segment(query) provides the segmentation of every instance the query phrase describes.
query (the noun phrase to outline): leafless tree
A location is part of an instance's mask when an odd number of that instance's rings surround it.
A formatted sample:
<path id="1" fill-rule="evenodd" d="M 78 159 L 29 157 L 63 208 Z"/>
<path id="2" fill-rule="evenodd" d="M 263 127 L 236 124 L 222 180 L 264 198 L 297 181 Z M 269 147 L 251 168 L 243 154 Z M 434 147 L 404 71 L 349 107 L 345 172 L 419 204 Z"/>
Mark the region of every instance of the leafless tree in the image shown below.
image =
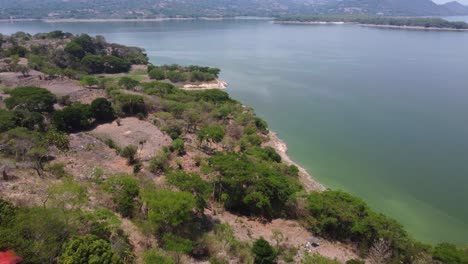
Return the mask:
<path id="1" fill-rule="evenodd" d="M 369 254 L 369 259 L 371 263 L 372 264 L 388 264 L 392 256 L 392 251 L 390 246 L 390 242 L 383 239 L 380 239 L 376 241 L 370 249 Z"/>

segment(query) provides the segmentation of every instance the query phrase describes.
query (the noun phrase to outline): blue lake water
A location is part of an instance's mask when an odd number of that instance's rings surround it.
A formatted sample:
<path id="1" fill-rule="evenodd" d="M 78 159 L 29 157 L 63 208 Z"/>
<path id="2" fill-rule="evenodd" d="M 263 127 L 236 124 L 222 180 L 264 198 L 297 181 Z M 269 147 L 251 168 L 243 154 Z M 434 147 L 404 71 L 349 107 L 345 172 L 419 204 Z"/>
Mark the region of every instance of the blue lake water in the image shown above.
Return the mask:
<path id="1" fill-rule="evenodd" d="M 111 41 L 145 48 L 153 63 L 201 64 L 219 67 L 223 70 L 222 77 L 230 84 L 228 91 L 233 97 L 254 108 L 288 144 L 291 157 L 307 169 L 321 182 L 331 188 L 345 190 L 363 198 L 375 209 L 397 219 L 418 239 L 428 242 L 448 241 L 468 245 L 468 32 L 419 31 L 372 28 L 349 25 L 329 26 L 279 25 L 260 20 L 226 20 L 216 21 L 119 22 L 115 23 L 52 23 L 34 22 L 0 23 L 0 33 L 7 34 L 19 31 L 34 33 L 59 29 L 75 33 L 101 34 Z"/>

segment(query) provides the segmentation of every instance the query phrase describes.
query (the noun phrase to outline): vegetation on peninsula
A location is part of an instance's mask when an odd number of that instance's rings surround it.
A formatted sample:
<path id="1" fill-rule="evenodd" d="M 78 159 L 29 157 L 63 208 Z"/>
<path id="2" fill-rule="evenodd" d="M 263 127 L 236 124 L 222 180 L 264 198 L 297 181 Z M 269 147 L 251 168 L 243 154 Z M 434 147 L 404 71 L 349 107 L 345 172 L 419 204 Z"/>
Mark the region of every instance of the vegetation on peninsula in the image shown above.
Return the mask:
<path id="1" fill-rule="evenodd" d="M 288 255 L 298 249 L 288 247 L 278 238 L 276 247 L 265 238 L 251 238 L 248 242 L 238 239 L 234 230 L 228 224 L 216 221 L 215 216 L 223 211 L 268 222 L 280 218 L 287 218 L 299 222 L 314 234 L 333 241 L 337 240 L 357 246 L 361 258 L 380 263 L 467 263 L 467 250 L 448 244 L 441 244 L 434 247 L 420 243 L 411 238 L 397 222 L 373 211 L 360 199 L 339 191 L 306 192 L 300 183 L 298 167 L 284 163 L 275 149 L 267 146 L 269 131 L 266 122 L 255 115 L 252 109 L 241 104 L 221 90 L 186 91 L 176 86 L 170 79 L 134 81 L 131 74 L 125 76 L 117 75 L 94 76 L 98 81 L 93 89 L 83 88 L 87 91 L 102 92 L 102 97 L 89 100 L 67 102 L 45 88 L 27 86 L 4 89 L 5 108 L 0 109 L 0 158 L 3 164 L 12 164 L 9 169 L 3 168 L 0 184 L 20 187 L 19 182 L 33 189 L 38 198 L 26 204 L 19 199 L 14 188 L 2 194 L 0 202 L 0 251 L 13 250 L 28 263 L 182 263 L 188 261 L 208 261 L 212 263 L 269 263 L 298 261 Z M 136 119 L 163 132 L 171 141 L 146 158 L 142 153 L 146 143 L 140 140 L 134 145 L 95 136 L 92 132 L 100 125 L 123 126 L 122 121 Z M 76 158 L 81 154 L 92 151 L 99 144 L 104 145 L 108 151 L 97 156 L 122 155 L 122 172 L 103 165 L 87 174 L 72 172 L 77 163 L 63 163 L 64 156 Z M 306 255 L 300 260 L 304 263 L 335 263 L 317 255 Z M 134 233 L 146 234 L 145 247 L 135 243 Z M 91 144 L 77 141 L 80 135 L 91 137 Z M 211 68 L 198 67 L 191 71 L 208 72 Z M 32 50 L 25 42 L 26 58 Z M 36 181 L 47 183 L 43 187 L 34 186 Z M 185 67 L 177 66 L 179 72 L 186 72 Z M 69 35 L 71 44 L 75 36 Z M 32 195 L 25 191 L 24 196 Z"/>

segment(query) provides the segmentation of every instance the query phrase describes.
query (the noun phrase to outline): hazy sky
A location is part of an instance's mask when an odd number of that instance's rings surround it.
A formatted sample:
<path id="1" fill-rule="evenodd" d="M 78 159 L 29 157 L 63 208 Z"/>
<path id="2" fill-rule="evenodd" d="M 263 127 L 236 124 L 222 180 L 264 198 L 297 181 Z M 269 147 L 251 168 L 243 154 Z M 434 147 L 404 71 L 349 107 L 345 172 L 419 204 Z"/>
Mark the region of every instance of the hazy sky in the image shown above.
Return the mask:
<path id="1" fill-rule="evenodd" d="M 454 0 L 432 0 L 435 2 L 441 4 L 439 3 L 444 3 L 449 2 Z M 468 0 L 458 0 L 459 3 L 460 1 L 460 3 L 468 5 Z"/>

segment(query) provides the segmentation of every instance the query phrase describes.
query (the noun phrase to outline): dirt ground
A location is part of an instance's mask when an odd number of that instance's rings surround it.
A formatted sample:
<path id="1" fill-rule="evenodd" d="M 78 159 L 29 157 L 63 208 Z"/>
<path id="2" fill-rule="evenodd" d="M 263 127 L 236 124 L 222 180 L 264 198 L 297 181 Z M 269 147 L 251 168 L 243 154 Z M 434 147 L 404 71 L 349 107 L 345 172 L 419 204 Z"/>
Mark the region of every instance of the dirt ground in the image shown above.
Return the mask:
<path id="1" fill-rule="evenodd" d="M 120 127 L 116 122 L 99 125 L 89 133 L 101 139 L 112 139 L 117 144 L 122 147 L 130 145 L 134 145 L 138 147 L 138 158 L 143 161 L 148 161 L 164 146 L 170 145 L 172 141 L 170 137 L 159 130 L 159 128 L 147 121 L 143 121 L 133 117 L 125 118 L 120 120 Z"/>
<path id="2" fill-rule="evenodd" d="M 110 148 L 101 141 L 94 137 L 85 133 L 70 134 L 70 149 L 68 152 L 56 154 L 56 162 L 63 162 L 67 171 L 79 179 L 89 179 L 93 176 L 93 172 L 98 168 L 102 168 L 105 174 L 132 173 L 132 167 L 127 165 L 127 160 L 117 155 L 116 151 Z"/>
<path id="3" fill-rule="evenodd" d="M 24 77 L 21 73 L 9 72 L 4 72 L 0 73 L 0 85 L 8 87 L 35 86 L 47 89 L 59 97 L 68 95 L 72 101 L 78 101 L 82 103 L 89 103 L 96 98 L 101 97 L 105 97 L 105 91 L 100 89 L 91 89 L 80 86 L 78 81 L 72 80 L 66 77 L 59 77 L 52 79 L 46 80 L 44 74 L 38 71 L 31 70 L 28 77 Z"/>
<path id="4" fill-rule="evenodd" d="M 299 249 L 298 258 L 302 256 L 307 252 L 310 254 L 319 254 L 328 258 L 335 259 L 343 263 L 353 258 L 358 259 L 355 249 L 348 245 L 337 242 L 333 242 L 322 239 L 319 247 L 309 249 L 305 249 L 305 245 L 314 235 L 302 226 L 296 221 L 281 219 L 276 219 L 270 222 L 263 223 L 258 220 L 232 214 L 228 212 L 224 211 L 215 215 L 209 210 L 205 210 L 206 215 L 211 215 L 213 219 L 218 220 L 223 223 L 228 223 L 233 229 L 237 238 L 242 241 L 251 241 L 262 237 L 268 241 L 271 245 L 276 245 L 276 241 L 273 237 L 273 231 L 276 230 L 281 232 L 284 237 L 283 241 L 279 244 L 290 247 L 295 247 Z"/>
<path id="5" fill-rule="evenodd" d="M 21 168 L 21 164 L 17 167 L 14 163 L 6 160 L 0 159 L 0 166 L 9 164 L 8 174 L 11 180 L 5 181 L 0 177 L 0 197 L 10 201 L 18 206 L 42 206 L 46 200 L 48 187 L 57 181 L 49 177 L 39 177 L 37 173 L 33 169 Z"/>

